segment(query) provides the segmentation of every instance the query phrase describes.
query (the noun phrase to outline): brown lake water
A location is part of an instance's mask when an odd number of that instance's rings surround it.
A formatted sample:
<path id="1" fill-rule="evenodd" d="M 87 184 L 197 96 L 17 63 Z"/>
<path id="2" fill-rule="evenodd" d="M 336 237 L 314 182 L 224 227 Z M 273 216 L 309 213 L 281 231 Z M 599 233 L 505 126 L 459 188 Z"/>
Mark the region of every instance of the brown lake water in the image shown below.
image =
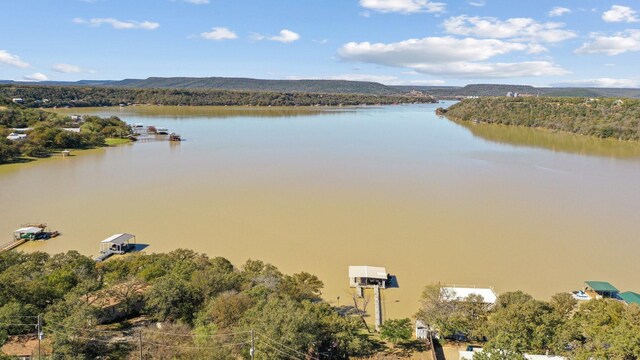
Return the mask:
<path id="1" fill-rule="evenodd" d="M 324 297 L 333 303 L 347 304 L 349 296 L 347 265 L 381 265 L 398 278 L 400 288 L 384 291 L 385 318 L 408 317 L 416 311 L 422 286 L 435 282 L 493 287 L 499 292 L 521 289 L 544 299 L 557 292 L 580 288 L 584 280 L 607 280 L 622 290 L 640 291 L 640 144 L 602 140 L 537 130 L 489 125 L 456 124 L 433 114 L 438 104 L 322 111 L 293 109 L 146 107 L 73 109 L 68 112 L 119 116 L 128 122 L 165 127 L 182 135 L 183 143 L 158 142 L 129 144 L 112 148 L 91 150 L 66 158 L 53 158 L 26 164 L 0 166 L 0 235 L 8 241 L 13 230 L 25 222 L 41 220 L 64 234 L 49 241 L 26 244 L 20 250 L 56 252 L 75 250 L 88 255 L 97 255 L 99 241 L 117 232 L 133 232 L 149 252 L 166 252 L 180 247 L 227 258 L 238 265 L 250 258 L 268 261 L 288 273 L 307 271 L 317 275 L 325 282 Z"/>

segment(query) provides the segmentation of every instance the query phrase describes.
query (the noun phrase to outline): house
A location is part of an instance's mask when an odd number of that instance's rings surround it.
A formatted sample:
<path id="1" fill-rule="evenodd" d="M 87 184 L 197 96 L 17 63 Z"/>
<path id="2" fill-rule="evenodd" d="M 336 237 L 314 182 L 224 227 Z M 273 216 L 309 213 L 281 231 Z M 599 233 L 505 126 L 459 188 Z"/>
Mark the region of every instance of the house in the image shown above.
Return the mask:
<path id="1" fill-rule="evenodd" d="M 586 288 L 584 292 L 589 295 L 592 299 L 611 298 L 616 299 L 619 292 L 619 290 L 609 283 L 604 281 L 585 281 Z"/>
<path id="2" fill-rule="evenodd" d="M 492 288 L 461 287 L 451 286 L 453 287 L 441 287 L 441 292 L 445 300 L 452 301 L 462 301 L 466 299 L 470 296 L 475 295 L 482 297 L 484 303 L 492 305 L 497 301 L 497 296 Z"/>
<path id="3" fill-rule="evenodd" d="M 144 305 L 143 295 L 150 287 L 149 285 L 133 280 L 115 285 L 112 288 L 100 290 L 89 295 L 86 301 L 91 305 L 100 309 L 98 320 L 99 324 L 105 324 L 112 323 L 119 320 L 128 318 L 140 312 Z"/>
<path id="4" fill-rule="evenodd" d="M 30 336 L 10 336 L 0 349 L 0 354 L 9 356 L 11 359 L 28 360 L 35 359 L 38 352 L 38 341 L 35 334 Z"/>
<path id="5" fill-rule="evenodd" d="M 640 294 L 634 292 L 628 291 L 619 294 L 619 298 L 628 305 L 635 304 L 639 305 L 640 307 Z"/>
<path id="6" fill-rule="evenodd" d="M 24 102 L 25 101 L 21 98 L 12 98 L 12 102 L 16 103 L 17 104 L 23 104 Z"/>
<path id="7" fill-rule="evenodd" d="M 25 134 L 14 133 L 10 133 L 10 135 L 6 137 L 9 140 L 14 141 L 18 141 L 25 140 L 27 137 L 27 135 Z"/>

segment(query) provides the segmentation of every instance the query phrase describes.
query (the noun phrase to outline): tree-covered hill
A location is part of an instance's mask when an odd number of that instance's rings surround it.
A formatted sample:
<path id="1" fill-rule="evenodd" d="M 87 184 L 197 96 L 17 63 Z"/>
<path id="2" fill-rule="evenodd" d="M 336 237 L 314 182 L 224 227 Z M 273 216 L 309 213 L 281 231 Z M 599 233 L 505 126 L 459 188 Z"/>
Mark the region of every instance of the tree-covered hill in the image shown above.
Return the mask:
<path id="1" fill-rule="evenodd" d="M 438 113 L 454 120 L 479 122 L 541 128 L 559 131 L 563 131 L 602 138 L 611 138 L 625 140 L 640 140 L 640 100 L 634 99 L 601 98 L 595 99 L 573 98 L 531 97 L 512 98 L 506 97 L 483 97 L 485 98 L 467 99 L 453 105 L 447 109 L 438 108 Z"/>
<path id="2" fill-rule="evenodd" d="M 324 93 L 222 90 L 212 89 L 196 89 L 188 88 L 180 89 L 82 86 L 6 85 L 0 85 L 0 96 L 11 98 L 18 97 L 24 99 L 24 105 L 30 107 L 57 107 L 116 106 L 120 104 L 143 104 L 166 105 L 201 106 L 209 105 L 216 106 L 316 106 L 336 106 L 343 105 L 348 106 L 366 104 L 427 103 L 434 102 L 433 98 L 428 96 L 374 95 L 351 93 L 336 93 L 332 94 Z"/>

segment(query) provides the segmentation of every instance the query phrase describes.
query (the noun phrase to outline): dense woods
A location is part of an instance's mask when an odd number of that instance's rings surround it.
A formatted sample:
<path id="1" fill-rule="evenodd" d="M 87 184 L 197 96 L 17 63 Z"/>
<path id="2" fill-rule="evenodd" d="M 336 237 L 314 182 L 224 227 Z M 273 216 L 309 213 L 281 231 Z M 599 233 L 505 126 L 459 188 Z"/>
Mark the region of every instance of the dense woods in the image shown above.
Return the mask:
<path id="1" fill-rule="evenodd" d="M 109 354 L 110 359 L 137 358 L 140 350 L 138 339 L 141 330 L 144 359 L 226 359 L 247 358 L 252 329 L 256 346 L 256 359 L 279 359 L 300 358 L 327 358 L 340 359 L 371 354 L 377 345 L 365 330 L 359 317 L 342 314 L 320 299 L 323 283 L 315 276 L 305 272 L 289 275 L 281 273 L 275 266 L 256 260 L 248 260 L 238 268 L 222 257 L 211 258 L 188 250 L 179 249 L 165 254 L 137 254 L 100 263 L 73 251 L 62 254 L 3 252 L 0 256 L 0 344 L 10 335 L 34 333 L 33 326 L 9 325 L 19 319 L 26 323 L 33 323 L 31 316 L 44 313 L 44 336 L 50 344 L 54 359 L 92 359 Z M 161 327 L 155 326 L 155 322 L 163 322 Z"/>
<path id="2" fill-rule="evenodd" d="M 522 97 L 515 98 L 505 97 L 487 97 L 483 98 L 466 99 L 446 109 L 438 108 L 438 113 L 454 120 L 479 122 L 541 128 L 552 130 L 569 132 L 603 138 L 609 138 L 625 140 L 640 140 L 640 100 L 632 99 L 598 98 L 594 99 L 574 98 Z"/>
<path id="3" fill-rule="evenodd" d="M 131 132 L 129 126 L 117 117 L 103 118 L 95 116 L 85 116 L 81 120 L 73 120 L 69 117 L 37 109 L 29 109 L 13 104 L 6 100 L 0 100 L 0 142 L 0 164 L 18 160 L 21 156 L 34 157 L 48 157 L 53 151 L 67 149 L 83 149 L 100 146 L 105 146 L 105 138 L 122 138 L 128 136 Z M 14 132 L 14 128 L 28 128 L 25 139 L 17 140 L 10 140 L 5 137 Z M 81 130 L 77 132 L 64 130 L 64 128 L 75 128 Z"/>
<path id="4" fill-rule="evenodd" d="M 399 95 L 372 95 L 352 93 L 344 94 L 257 91 L 240 91 L 205 89 L 171 89 L 149 88 L 97 87 L 16 85 L 0 85 L 0 95 L 9 98 L 22 98 L 26 107 L 76 107 L 117 106 L 121 104 L 136 104 L 198 106 L 232 106 L 236 105 L 245 106 L 330 106 L 371 104 L 426 103 L 435 102 L 431 96 L 415 97 Z"/>

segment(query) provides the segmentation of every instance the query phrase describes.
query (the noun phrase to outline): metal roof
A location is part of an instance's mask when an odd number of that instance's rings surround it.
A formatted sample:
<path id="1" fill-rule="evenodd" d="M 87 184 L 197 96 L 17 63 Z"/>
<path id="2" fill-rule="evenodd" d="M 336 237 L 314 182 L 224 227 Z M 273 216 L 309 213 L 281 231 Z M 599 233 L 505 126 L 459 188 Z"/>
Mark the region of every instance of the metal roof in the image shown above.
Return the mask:
<path id="1" fill-rule="evenodd" d="M 471 295 L 480 295 L 483 299 L 484 303 L 490 304 L 494 304 L 497 300 L 497 296 L 494 291 L 490 288 L 482 288 L 460 287 L 442 287 L 441 290 L 443 295 L 446 299 L 450 301 L 454 300 L 459 301 L 465 300 L 467 298 Z"/>
<path id="2" fill-rule="evenodd" d="M 125 233 L 121 234 L 115 234 L 110 237 L 106 239 L 101 241 L 101 243 L 123 244 L 136 236 L 131 234 Z"/>
<path id="3" fill-rule="evenodd" d="M 609 283 L 608 282 L 600 281 L 585 281 L 585 284 L 597 292 L 599 291 L 604 292 L 618 292 L 619 290 Z"/>
<path id="4" fill-rule="evenodd" d="M 33 227 L 26 227 L 18 229 L 13 232 L 18 233 L 29 234 L 32 233 L 38 233 L 43 231 L 43 229 L 38 227 Z"/>
<path id="5" fill-rule="evenodd" d="M 628 291 L 629 292 L 620 293 L 619 296 L 623 301 L 630 305 L 630 304 L 634 303 L 640 305 L 640 294 L 634 292 Z"/>
<path id="6" fill-rule="evenodd" d="M 366 266 L 349 266 L 349 278 L 364 278 L 381 279 L 386 280 L 388 275 L 384 267 Z"/>

